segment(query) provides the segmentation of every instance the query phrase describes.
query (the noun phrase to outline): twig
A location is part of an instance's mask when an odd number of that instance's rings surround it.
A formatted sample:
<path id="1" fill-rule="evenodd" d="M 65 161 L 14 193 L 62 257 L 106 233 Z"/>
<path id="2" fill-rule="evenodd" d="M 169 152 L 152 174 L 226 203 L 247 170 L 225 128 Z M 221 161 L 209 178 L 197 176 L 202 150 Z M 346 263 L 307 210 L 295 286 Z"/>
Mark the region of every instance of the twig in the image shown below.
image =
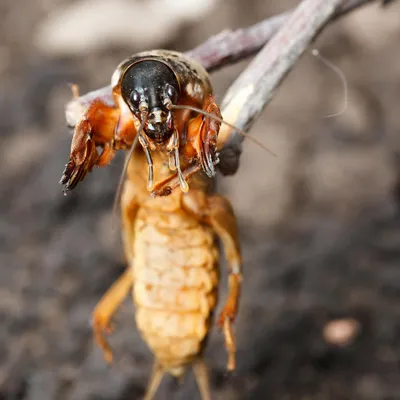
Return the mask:
<path id="1" fill-rule="evenodd" d="M 232 85 L 225 97 L 222 106 L 222 114 L 227 121 L 245 130 L 249 128 L 272 97 L 275 90 L 307 47 L 328 21 L 338 18 L 357 8 L 376 1 L 372 0 L 305 0 L 295 9 L 267 19 L 251 27 L 234 31 L 226 31 L 209 39 L 204 43 L 185 54 L 198 60 L 209 72 L 241 60 L 254 54 L 265 46 L 239 78 Z M 221 130 L 219 136 L 219 147 L 221 152 L 219 168 L 223 174 L 234 174 L 238 168 L 243 136 L 224 126 Z M 96 97 L 101 96 L 103 101 L 113 104 L 111 87 L 108 86 L 88 93 L 69 102 L 66 107 L 66 117 L 69 125 L 74 126 L 80 118 L 85 108 Z"/>
<path id="2" fill-rule="evenodd" d="M 328 22 L 345 14 L 372 1 L 356 0 L 305 0 L 290 14 L 281 28 L 257 55 L 251 63 L 230 87 L 222 103 L 222 116 L 230 123 L 245 131 L 249 130 L 255 120 L 272 98 L 275 91 L 302 54 L 313 40 Z M 241 147 L 244 136 L 224 125 L 220 130 L 218 144 L 221 151 L 219 169 L 224 175 L 230 175 L 235 173 L 239 166 Z"/>
<path id="3" fill-rule="evenodd" d="M 233 31 L 224 31 L 217 35 L 210 38 L 202 44 L 185 54 L 197 60 L 210 72 L 212 72 L 226 65 L 235 63 L 257 53 L 272 37 L 283 25 L 293 13 L 296 9 L 293 9 L 276 16 L 270 17 L 259 23 L 247 28 Z M 376 0 L 341 0 L 339 7 L 335 10 L 334 17 L 335 19 L 343 16 L 355 9 L 372 2 L 376 2 Z"/>
<path id="4" fill-rule="evenodd" d="M 288 18 L 293 14 L 294 10 L 291 10 L 284 13 L 266 19 L 250 27 L 233 31 L 224 31 L 217 35 L 210 38 L 196 48 L 185 53 L 187 55 L 197 60 L 210 72 L 211 72 L 244 59 L 257 53 L 271 38 L 281 27 Z M 113 100 L 111 90 L 111 86 L 107 86 L 86 94 L 68 103 L 66 108 L 67 120 L 69 125 L 74 125 L 81 114 L 80 110 L 84 109 L 95 97 L 100 96 L 111 104 L 113 104 Z M 344 0 L 336 11 L 334 18 L 340 17 L 355 9 L 372 2 L 376 2 L 376 0 Z"/>
<path id="5" fill-rule="evenodd" d="M 342 0 L 304 0 L 286 21 L 284 25 L 272 39 L 263 48 L 249 65 L 230 87 L 222 103 L 222 114 L 226 120 L 243 130 L 247 131 L 271 99 L 275 90 L 317 34 L 334 14 Z M 220 131 L 218 144 L 221 149 L 221 162 L 220 169 L 223 174 L 234 174 L 238 168 L 242 141 L 244 137 L 224 125 Z M 236 164 L 232 163 L 236 158 Z"/>

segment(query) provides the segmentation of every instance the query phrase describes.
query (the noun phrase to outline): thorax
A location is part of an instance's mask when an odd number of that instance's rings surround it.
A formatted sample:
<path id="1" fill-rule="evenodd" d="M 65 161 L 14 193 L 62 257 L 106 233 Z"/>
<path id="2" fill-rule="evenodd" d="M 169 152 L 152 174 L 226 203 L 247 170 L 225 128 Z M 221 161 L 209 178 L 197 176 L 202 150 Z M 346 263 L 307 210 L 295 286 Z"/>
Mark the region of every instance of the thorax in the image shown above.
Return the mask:
<path id="1" fill-rule="evenodd" d="M 186 194 L 181 191 L 179 187 L 173 190 L 171 194 L 167 196 L 152 197 L 147 189 L 148 169 L 148 165 L 142 149 L 138 149 L 133 156 L 128 169 L 128 178 L 135 187 L 135 191 L 137 194 L 137 201 L 141 208 L 145 208 L 151 210 L 168 213 L 175 212 L 179 213 L 184 212 L 182 205 L 182 198 Z M 153 157 L 155 180 L 156 183 L 165 179 L 175 172 L 170 170 L 167 152 L 161 151 L 152 153 Z M 199 190 L 207 193 L 211 193 L 213 186 L 213 181 L 209 178 L 201 171 L 189 178 L 188 182 L 189 186 L 189 192 L 192 190 Z M 185 165 L 183 162 L 181 165 Z"/>

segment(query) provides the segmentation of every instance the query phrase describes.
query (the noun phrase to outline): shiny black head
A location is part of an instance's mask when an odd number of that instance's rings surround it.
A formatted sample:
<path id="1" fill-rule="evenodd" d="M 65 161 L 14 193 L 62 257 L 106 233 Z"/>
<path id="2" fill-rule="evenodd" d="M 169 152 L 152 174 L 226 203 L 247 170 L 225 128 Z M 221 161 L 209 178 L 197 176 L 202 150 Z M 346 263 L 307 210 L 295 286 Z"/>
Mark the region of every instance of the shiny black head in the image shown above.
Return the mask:
<path id="1" fill-rule="evenodd" d="M 170 104 L 176 104 L 178 99 L 179 87 L 178 81 L 170 68 L 162 62 L 154 60 L 145 60 L 136 63 L 129 67 L 125 73 L 121 82 L 121 95 L 133 113 L 141 120 L 143 115 L 147 113 L 147 121 L 144 128 L 146 135 L 157 143 L 161 143 L 169 139 L 173 132 L 173 122 Z"/>

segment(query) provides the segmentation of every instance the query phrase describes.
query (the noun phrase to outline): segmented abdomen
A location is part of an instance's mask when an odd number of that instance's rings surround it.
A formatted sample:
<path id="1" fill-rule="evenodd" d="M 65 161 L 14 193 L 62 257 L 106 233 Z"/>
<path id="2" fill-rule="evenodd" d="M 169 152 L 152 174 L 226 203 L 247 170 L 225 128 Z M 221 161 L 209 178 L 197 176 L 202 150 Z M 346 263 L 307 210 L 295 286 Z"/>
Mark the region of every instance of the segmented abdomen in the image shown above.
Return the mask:
<path id="1" fill-rule="evenodd" d="M 136 321 L 138 329 L 161 365 L 172 374 L 179 375 L 183 372 L 184 366 L 192 360 L 202 349 L 202 345 L 209 329 L 211 313 L 217 301 L 218 269 L 218 253 L 215 243 L 215 238 L 211 229 L 202 225 L 196 220 L 182 211 L 167 213 L 152 209 L 141 208 L 136 218 L 133 268 L 134 280 L 133 295 L 136 306 Z"/>

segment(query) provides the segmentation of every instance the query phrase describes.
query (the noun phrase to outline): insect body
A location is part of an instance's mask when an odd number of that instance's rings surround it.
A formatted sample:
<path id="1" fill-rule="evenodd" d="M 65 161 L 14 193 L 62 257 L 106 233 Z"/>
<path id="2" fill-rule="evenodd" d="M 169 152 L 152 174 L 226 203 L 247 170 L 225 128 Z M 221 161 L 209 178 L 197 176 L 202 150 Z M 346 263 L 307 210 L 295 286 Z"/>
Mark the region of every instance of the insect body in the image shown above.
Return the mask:
<path id="1" fill-rule="evenodd" d="M 218 158 L 216 153 L 220 113 L 212 95 L 212 89 L 206 72 L 200 65 L 176 52 L 158 50 L 135 55 L 120 64 L 112 78 L 114 104 L 100 97 L 93 99 L 76 121 L 70 157 L 61 181 L 67 191 L 71 189 L 96 165 L 108 165 L 117 149 L 130 149 L 125 180 L 121 200 L 123 241 L 128 268 L 101 299 L 93 313 L 93 328 L 96 341 L 103 350 L 107 361 L 112 362 L 112 352 L 104 336 L 110 329 L 111 318 L 128 293 L 133 289 L 137 326 L 156 359 L 146 398 L 151 400 L 165 371 L 179 377 L 183 374 L 187 366 L 192 365 L 203 399 L 210 399 L 206 369 L 201 356 L 210 327 L 212 314 L 217 302 L 218 270 L 218 251 L 215 243 L 217 236 L 221 239 L 230 268 L 228 297 L 217 322 L 223 328 L 228 355 L 228 369 L 234 369 L 235 344 L 232 333 L 232 324 L 237 312 L 241 278 L 241 260 L 235 216 L 228 201 L 212 191 L 212 178 Z M 203 111 L 206 115 L 193 113 L 193 107 Z M 134 147 L 137 139 L 142 146 Z M 173 190 L 176 185 L 181 189 Z"/>

